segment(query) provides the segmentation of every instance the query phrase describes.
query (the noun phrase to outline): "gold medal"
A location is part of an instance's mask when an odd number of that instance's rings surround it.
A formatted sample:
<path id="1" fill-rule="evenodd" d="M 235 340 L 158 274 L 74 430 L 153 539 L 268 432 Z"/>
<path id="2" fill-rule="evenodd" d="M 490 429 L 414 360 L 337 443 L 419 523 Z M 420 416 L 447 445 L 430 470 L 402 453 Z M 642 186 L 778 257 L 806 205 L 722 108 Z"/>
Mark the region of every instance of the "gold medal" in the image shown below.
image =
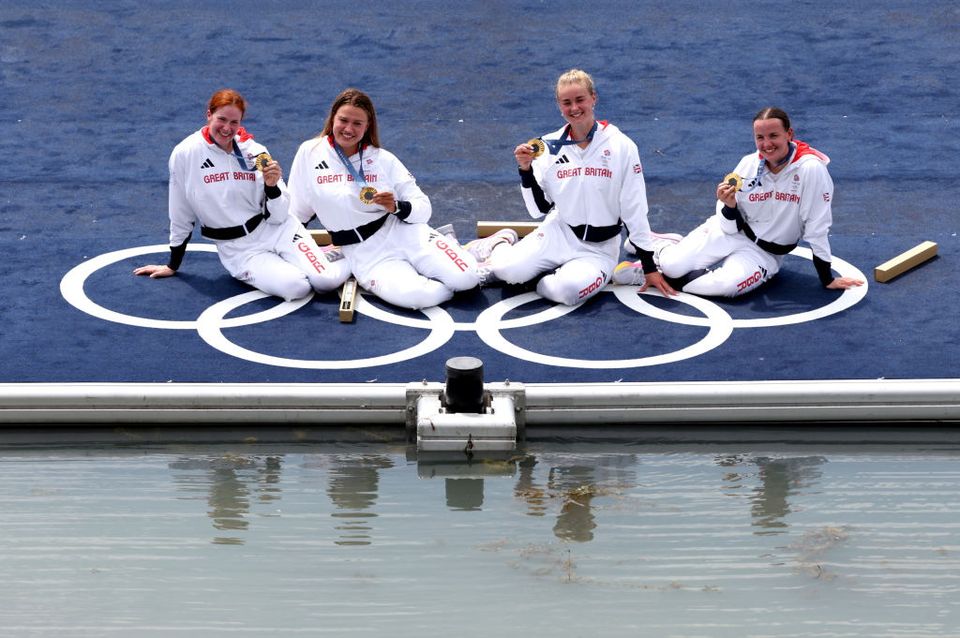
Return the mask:
<path id="1" fill-rule="evenodd" d="M 374 196 L 377 194 L 377 190 L 374 187 L 367 186 L 362 188 L 359 195 L 360 200 L 365 204 L 372 204 Z"/>
<path id="2" fill-rule="evenodd" d="M 262 172 L 267 164 L 272 161 L 272 157 L 268 153 L 264 152 L 256 156 L 255 161 L 255 168 Z"/>
<path id="3" fill-rule="evenodd" d="M 735 191 L 740 191 L 742 187 L 742 178 L 736 173 L 730 173 L 725 176 L 723 181 L 727 184 L 735 187 Z"/>
<path id="4" fill-rule="evenodd" d="M 533 147 L 533 154 L 532 152 L 534 158 L 538 157 L 544 153 L 546 149 L 546 146 L 543 140 L 539 138 L 535 138 L 528 141 L 527 144 Z"/>

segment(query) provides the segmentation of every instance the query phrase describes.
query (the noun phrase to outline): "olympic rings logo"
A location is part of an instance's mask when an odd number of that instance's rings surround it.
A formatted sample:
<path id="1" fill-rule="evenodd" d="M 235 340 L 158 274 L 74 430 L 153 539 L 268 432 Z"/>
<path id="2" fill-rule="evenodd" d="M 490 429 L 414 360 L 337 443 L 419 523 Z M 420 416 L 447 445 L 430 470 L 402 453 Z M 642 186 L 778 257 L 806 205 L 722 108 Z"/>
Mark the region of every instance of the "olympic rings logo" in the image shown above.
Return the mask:
<path id="1" fill-rule="evenodd" d="M 423 319 L 399 315 L 362 300 L 362 293 L 359 289 L 354 311 L 378 321 L 428 331 L 423 340 L 413 346 L 385 355 L 356 359 L 310 360 L 279 357 L 253 351 L 233 343 L 224 333 L 226 329 L 266 322 L 291 314 L 308 303 L 312 295 L 290 302 L 280 301 L 270 309 L 227 319 L 227 314 L 245 305 L 270 296 L 257 290 L 239 294 L 214 304 L 205 310 L 194 320 L 161 320 L 121 313 L 104 307 L 90 299 L 83 290 L 86 280 L 97 271 L 121 261 L 142 255 L 169 252 L 167 245 L 150 245 L 120 250 L 95 257 L 71 269 L 61 280 L 60 291 L 66 301 L 81 311 L 104 320 L 134 326 L 158 329 L 195 330 L 208 345 L 226 354 L 251 362 L 288 368 L 341 370 L 390 365 L 420 357 L 440 348 L 459 331 L 474 331 L 490 348 L 522 360 L 553 366 L 592 369 L 616 369 L 646 367 L 676 362 L 701 355 L 723 344 L 736 328 L 755 328 L 791 325 L 820 319 L 846 310 L 865 298 L 869 284 L 845 290 L 835 299 L 820 308 L 781 316 L 750 319 L 734 319 L 720 306 L 711 300 L 681 292 L 670 300 L 690 306 L 701 313 L 700 317 L 671 312 L 645 301 L 643 296 L 662 296 L 654 289 L 637 296 L 635 286 L 607 285 L 602 292 L 611 293 L 625 306 L 638 313 L 657 320 L 708 328 L 706 335 L 697 342 L 673 352 L 644 357 L 611 360 L 579 359 L 547 355 L 522 348 L 506 338 L 504 332 L 557 319 L 577 308 L 555 305 L 521 318 L 503 319 L 511 310 L 540 299 L 536 293 L 530 292 L 500 301 L 482 311 L 473 322 L 457 322 L 441 307 L 423 308 Z M 842 276 L 868 280 L 855 266 L 835 257 L 831 266 Z M 215 253 L 217 248 L 211 244 L 188 245 L 188 250 Z M 798 247 L 790 254 L 808 260 L 813 258 L 810 248 Z"/>

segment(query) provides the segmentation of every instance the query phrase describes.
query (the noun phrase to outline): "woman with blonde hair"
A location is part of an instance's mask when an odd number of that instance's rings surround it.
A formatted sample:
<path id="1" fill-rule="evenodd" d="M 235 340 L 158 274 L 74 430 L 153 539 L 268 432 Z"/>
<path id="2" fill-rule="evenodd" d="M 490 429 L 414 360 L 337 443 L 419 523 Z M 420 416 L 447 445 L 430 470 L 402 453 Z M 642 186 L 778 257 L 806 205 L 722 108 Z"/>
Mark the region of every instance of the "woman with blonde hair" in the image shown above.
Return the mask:
<path id="1" fill-rule="evenodd" d="M 556 84 L 555 97 L 565 125 L 558 130 L 515 147 L 514 156 L 518 166 L 523 199 L 530 216 L 544 219 L 537 230 L 512 246 L 508 240 L 497 243 L 496 235 L 486 239 L 489 249 L 481 268 L 495 278 L 510 283 L 523 283 L 548 272 L 537 284 L 537 292 L 548 300 L 568 305 L 576 305 L 597 294 L 610 280 L 619 259 L 621 230 L 625 225 L 631 242 L 641 250 L 645 260 L 646 284 L 654 285 L 666 295 L 673 292 L 660 275 L 652 259 L 653 244 L 647 217 L 648 210 L 642 166 L 637 145 L 614 125 L 596 118 L 594 112 L 598 97 L 591 76 L 578 68 L 561 75 Z"/>

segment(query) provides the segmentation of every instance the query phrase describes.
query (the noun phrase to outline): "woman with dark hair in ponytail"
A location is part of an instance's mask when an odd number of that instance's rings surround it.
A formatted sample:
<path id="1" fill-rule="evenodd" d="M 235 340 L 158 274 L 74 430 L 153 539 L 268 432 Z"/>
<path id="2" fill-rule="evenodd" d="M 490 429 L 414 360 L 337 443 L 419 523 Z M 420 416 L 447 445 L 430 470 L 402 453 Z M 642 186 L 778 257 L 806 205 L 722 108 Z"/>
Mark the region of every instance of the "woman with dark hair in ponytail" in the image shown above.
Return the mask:
<path id="1" fill-rule="evenodd" d="M 809 244 L 820 283 L 828 289 L 843 289 L 863 285 L 863 279 L 834 276 L 831 270 L 831 255 L 828 233 L 832 223 L 833 182 L 827 169 L 829 157 L 796 138 L 787 114 L 779 108 L 763 108 L 753 119 L 753 131 L 756 151 L 743 157 L 735 170 L 716 186 L 716 214 L 684 237 L 666 234 L 657 236 L 654 258 L 664 275 L 683 291 L 699 295 L 733 297 L 752 291 L 773 277 L 780 269 L 783 259 L 802 240 Z M 614 280 L 626 284 L 636 266 L 621 264 Z"/>

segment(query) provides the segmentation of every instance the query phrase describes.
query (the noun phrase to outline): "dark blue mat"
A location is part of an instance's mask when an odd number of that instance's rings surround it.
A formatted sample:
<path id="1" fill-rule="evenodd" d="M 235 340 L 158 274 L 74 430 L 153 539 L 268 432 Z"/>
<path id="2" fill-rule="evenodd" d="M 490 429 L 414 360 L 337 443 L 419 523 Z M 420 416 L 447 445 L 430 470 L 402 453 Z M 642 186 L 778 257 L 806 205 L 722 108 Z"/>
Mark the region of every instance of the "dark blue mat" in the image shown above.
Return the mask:
<path id="1" fill-rule="evenodd" d="M 952 2 L 765 5 L 748 2 L 680 2 L 653 9 L 634 2 L 572 3 L 448 3 L 428 1 L 382 3 L 367 11 L 352 3 L 231 2 L 230 13 L 183 3 L 112 2 L 104 9 L 0 2 L 0 133 L 7 154 L 0 221 L 6 300 L 0 306 L 0 381 L 402 381 L 441 377 L 446 357 L 468 353 L 484 358 L 488 378 L 528 381 L 721 380 L 960 377 L 956 294 L 958 240 L 955 204 L 960 195 L 955 166 L 960 78 L 960 12 Z M 868 296 L 846 311 L 813 321 L 778 327 L 734 328 L 721 344 L 694 357 L 658 365 L 594 370 L 539 363 L 495 351 L 473 330 L 459 330 L 437 349 L 398 363 L 353 369 L 286 367 L 246 361 L 208 345 L 195 330 L 146 328 L 111 322 L 76 310 L 60 294 L 63 275 L 97 255 L 166 242 L 166 160 L 174 144 L 204 123 L 204 104 L 214 89 L 233 85 L 251 100 L 247 125 L 286 167 L 300 142 L 318 132 L 331 100 L 346 85 L 368 90 L 378 107 L 383 144 L 401 157 L 433 199 L 436 225 L 452 222 L 463 240 L 471 237 L 477 219 L 524 219 L 511 152 L 516 143 L 560 125 L 551 90 L 558 74 L 574 65 L 592 72 L 599 86 L 598 115 L 617 124 L 638 142 L 647 178 L 652 226 L 663 231 L 688 231 L 711 212 L 714 183 L 751 148 L 750 118 L 762 105 L 777 104 L 790 111 L 799 137 L 829 153 L 836 190 L 832 243 L 835 254 L 871 278 Z M 608 292 L 590 305 L 538 325 L 501 331 L 510 342 L 531 352 L 574 360 L 648 358 L 683 349 L 707 337 L 709 328 L 652 319 L 629 310 Z M 282 318 L 222 331 L 232 344 L 280 358 L 336 360 L 376 357 L 421 344 L 430 330 L 392 325 L 362 315 L 354 325 L 339 325 L 332 295 Z M 191 322 L 215 304 L 248 290 L 225 275 L 212 254 L 191 252 L 179 277 L 161 282 L 133 278 L 129 271 L 147 257 L 124 259 L 91 273 L 83 290 L 92 301 L 118 313 Z M 735 320 L 766 318 L 818 308 L 838 296 L 815 286 L 810 262 L 792 257 L 780 278 L 748 299 L 715 304 Z M 940 257 L 886 285 L 872 282 L 872 267 L 925 240 L 939 242 Z M 487 307 L 524 291 L 496 288 L 463 294 L 444 308 L 456 322 L 471 324 Z M 544 308 L 534 301 L 504 316 L 512 319 Z M 273 302 L 248 303 L 237 314 L 266 310 Z M 699 312 L 675 303 L 669 311 L 696 316 Z"/>

